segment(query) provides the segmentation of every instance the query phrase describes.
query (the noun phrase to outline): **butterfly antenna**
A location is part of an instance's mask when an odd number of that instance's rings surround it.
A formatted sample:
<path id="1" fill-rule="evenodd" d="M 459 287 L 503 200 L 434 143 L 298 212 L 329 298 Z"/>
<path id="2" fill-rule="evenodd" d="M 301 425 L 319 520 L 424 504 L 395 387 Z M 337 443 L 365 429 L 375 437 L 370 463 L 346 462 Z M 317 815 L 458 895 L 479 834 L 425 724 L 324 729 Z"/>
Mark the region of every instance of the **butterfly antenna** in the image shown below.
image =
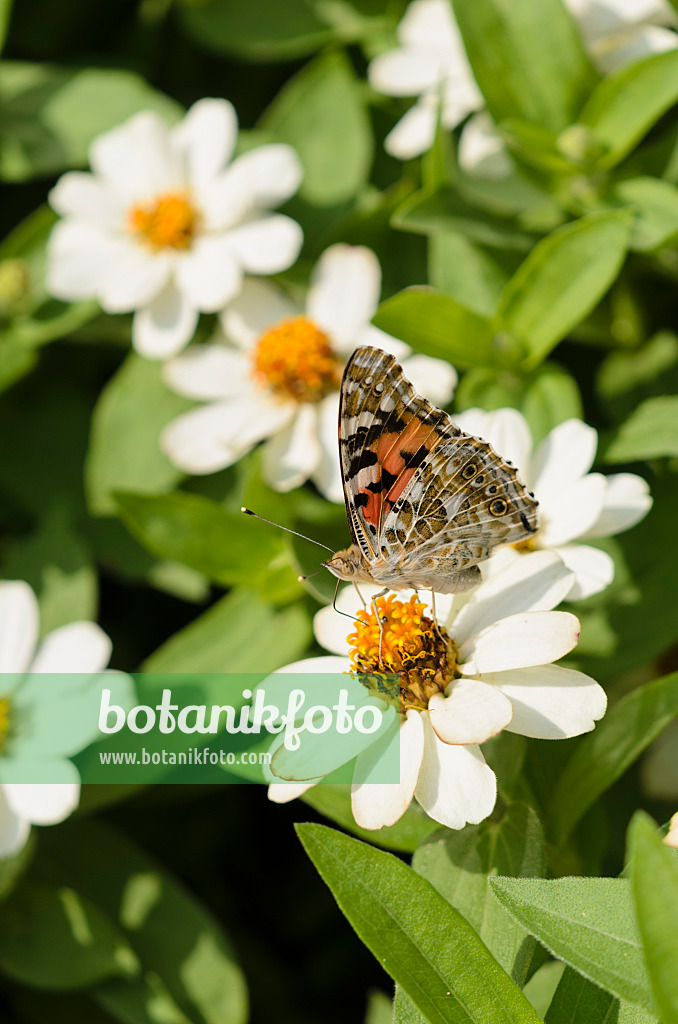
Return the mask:
<path id="1" fill-rule="evenodd" d="M 241 507 L 241 512 L 258 519 L 264 522 L 316 545 L 334 554 L 333 549 L 324 544 L 294 530 L 281 525 L 273 521 L 259 515 L 245 507 Z"/>

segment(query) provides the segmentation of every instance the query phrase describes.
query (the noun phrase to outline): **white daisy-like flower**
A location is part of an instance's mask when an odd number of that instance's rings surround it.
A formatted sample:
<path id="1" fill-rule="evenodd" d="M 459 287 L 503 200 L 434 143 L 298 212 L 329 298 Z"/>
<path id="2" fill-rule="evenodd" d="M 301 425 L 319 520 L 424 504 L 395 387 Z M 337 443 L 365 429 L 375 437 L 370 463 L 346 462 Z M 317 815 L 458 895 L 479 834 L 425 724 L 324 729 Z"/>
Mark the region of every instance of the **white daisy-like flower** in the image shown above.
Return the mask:
<path id="1" fill-rule="evenodd" d="M 16 854 L 25 844 L 32 824 L 45 825 L 60 823 L 77 807 L 80 788 L 78 772 L 68 758 L 88 745 L 96 736 L 96 714 L 91 714 L 94 689 L 87 686 L 90 673 L 93 682 L 109 662 L 112 642 L 97 624 L 86 621 L 74 622 L 53 630 L 38 644 L 39 612 L 37 600 L 31 587 L 23 581 L 0 581 L 0 858 Z M 129 684 L 128 677 L 121 673 L 107 673 L 107 683 L 118 700 L 126 700 Z M 22 780 L 31 775 L 36 762 L 40 763 L 40 775 L 55 780 L 49 783 L 27 783 Z M 47 688 L 39 683 L 41 673 L 61 674 Z"/>
<path id="2" fill-rule="evenodd" d="M 268 282 L 247 279 L 241 293 L 224 311 L 221 320 L 226 342 L 197 346 L 165 364 L 163 371 L 166 383 L 178 393 L 208 403 L 176 418 L 163 430 L 161 448 L 176 465 L 190 474 L 208 474 L 234 463 L 261 440 L 266 440 L 263 464 L 264 479 L 274 488 L 286 492 L 310 478 L 329 500 L 343 502 L 337 439 L 339 384 L 345 362 L 357 346 L 373 344 L 396 355 L 416 389 L 438 405 L 449 402 L 458 377 L 447 362 L 415 354 L 405 345 L 370 324 L 379 303 L 382 272 L 375 254 L 366 247 L 337 244 L 326 250 L 316 265 L 304 304 L 295 303 L 285 292 Z"/>
<path id="3" fill-rule="evenodd" d="M 471 409 L 455 416 L 455 421 L 464 431 L 487 441 L 505 458 L 516 466 L 523 483 L 539 502 L 540 528 L 529 542 L 529 548 L 543 548 L 553 550 L 574 574 L 573 586 L 567 596 L 569 600 L 582 599 L 603 590 L 614 578 L 614 561 L 607 553 L 585 543 L 587 539 L 610 536 L 628 529 L 641 520 L 651 508 L 652 502 L 647 482 L 635 474 L 621 473 L 608 476 L 589 472 L 595 457 L 598 439 L 596 430 L 578 419 L 571 419 L 555 427 L 536 449 L 526 420 L 519 411 L 509 408 L 487 413 L 479 409 Z"/>
<path id="4" fill-rule="evenodd" d="M 376 57 L 370 62 L 368 73 L 371 86 L 377 91 L 390 96 L 417 97 L 416 102 L 386 137 L 385 147 L 393 156 L 403 160 L 420 155 L 431 147 L 435 136 L 439 106 L 442 125 L 451 130 L 471 113 L 483 108 L 484 100 L 473 76 L 451 8 L 450 0 L 412 0 L 397 28 L 399 46 Z"/>
<path id="5" fill-rule="evenodd" d="M 578 24 L 586 47 L 593 61 L 602 73 L 612 72 L 658 53 L 678 48 L 678 35 L 671 29 L 678 24 L 678 17 L 668 0 L 565 0 L 566 5 L 574 16 Z"/>
<path id="6" fill-rule="evenodd" d="M 450 828 L 459 829 L 467 823 L 478 823 L 491 813 L 496 799 L 496 779 L 479 746 L 503 730 L 543 739 L 569 738 L 590 730 L 606 710 L 606 694 L 596 681 L 580 672 L 552 664 L 574 648 L 580 633 L 576 616 L 552 610 L 570 590 L 573 576 L 552 552 L 537 552 L 522 557 L 508 548 L 497 561 L 486 563 L 484 580 L 475 590 L 462 595 L 435 595 L 438 629 L 425 610 L 425 604 L 412 590 L 377 600 L 383 635 L 371 609 L 363 610 L 356 589 L 349 585 L 340 592 L 337 605 L 342 612 L 359 618 L 353 627 L 330 606 L 315 614 L 314 629 L 318 642 L 334 654 L 288 665 L 281 673 L 355 673 L 364 677 L 386 671 L 400 675 L 399 713 L 391 730 L 357 755 L 352 791 L 352 810 L 359 826 L 375 830 L 398 821 L 414 797 L 431 818 Z M 379 762 L 392 743 L 400 745 L 400 782 L 388 784 L 369 782 L 370 776 L 378 777 Z M 269 786 L 269 798 L 283 803 L 304 793 L 313 783 L 278 782 Z M 360 585 L 360 592 L 368 603 L 380 588 Z M 275 674 L 266 681 L 266 696 L 271 694 Z"/>
<path id="7" fill-rule="evenodd" d="M 54 296 L 67 301 L 96 298 L 107 313 L 135 312 L 132 333 L 134 348 L 148 358 L 166 358 L 179 352 L 194 334 L 200 312 L 217 312 L 241 290 L 244 274 L 272 274 L 288 268 L 297 258 L 303 238 L 299 225 L 288 217 L 271 211 L 295 193 L 301 181 L 301 166 L 293 148 L 280 144 L 261 146 L 232 160 L 238 132 L 237 115 L 228 100 L 203 99 L 193 105 L 180 124 L 171 128 L 154 112 L 141 112 L 117 128 L 96 138 L 90 149 L 91 173 L 73 171 L 62 176 L 48 197 L 53 209 L 64 218 L 53 229 L 48 248 L 47 287 Z"/>
<path id="8" fill-rule="evenodd" d="M 472 114 L 461 133 L 458 154 L 459 164 L 466 173 L 489 178 L 501 178 L 510 173 L 512 166 L 506 147 L 490 115 L 483 111 L 484 101 L 473 76 L 449 0 L 412 0 L 397 30 L 399 46 L 376 57 L 369 65 L 369 80 L 375 90 L 390 96 L 417 97 L 416 101 L 387 137 L 385 147 L 393 156 L 405 160 L 429 150 L 434 141 L 439 107 L 442 126 L 451 130 Z M 678 47 L 678 35 L 672 29 L 678 25 L 678 18 L 668 0 L 564 0 L 576 20 L 588 53 L 601 72 L 608 73 L 655 54 Z"/>

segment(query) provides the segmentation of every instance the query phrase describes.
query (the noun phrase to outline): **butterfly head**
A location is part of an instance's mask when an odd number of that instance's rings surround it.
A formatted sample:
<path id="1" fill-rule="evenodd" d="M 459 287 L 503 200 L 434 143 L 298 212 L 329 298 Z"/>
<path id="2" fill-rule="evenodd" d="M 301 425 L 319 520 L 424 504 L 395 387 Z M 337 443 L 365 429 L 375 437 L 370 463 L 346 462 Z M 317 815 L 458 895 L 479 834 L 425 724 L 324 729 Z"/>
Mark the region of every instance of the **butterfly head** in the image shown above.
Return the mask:
<path id="1" fill-rule="evenodd" d="M 351 581 L 373 582 L 371 577 L 366 572 L 364 557 L 356 545 L 351 545 L 349 548 L 336 552 L 331 560 L 322 563 L 328 570 L 339 579 Z"/>

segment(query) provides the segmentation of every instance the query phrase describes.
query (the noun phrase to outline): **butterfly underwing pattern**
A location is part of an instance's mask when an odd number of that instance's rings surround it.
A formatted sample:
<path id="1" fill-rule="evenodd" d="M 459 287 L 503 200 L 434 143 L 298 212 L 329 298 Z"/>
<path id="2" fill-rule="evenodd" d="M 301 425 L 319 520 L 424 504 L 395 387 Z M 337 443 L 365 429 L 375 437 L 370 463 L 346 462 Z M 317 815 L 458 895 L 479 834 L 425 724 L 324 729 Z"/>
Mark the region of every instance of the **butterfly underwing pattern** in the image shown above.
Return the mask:
<path id="1" fill-rule="evenodd" d="M 393 356 L 375 347 L 360 347 L 352 354 L 342 377 L 339 415 L 339 446 L 344 495 L 352 545 L 324 564 L 337 578 L 372 583 L 394 590 L 422 589 L 451 594 L 469 589 L 482 580 L 479 566 L 498 545 L 523 542 L 538 530 L 538 503 L 520 482 L 516 469 L 481 439 L 465 434 L 453 423 L 449 415 L 418 395 Z"/>

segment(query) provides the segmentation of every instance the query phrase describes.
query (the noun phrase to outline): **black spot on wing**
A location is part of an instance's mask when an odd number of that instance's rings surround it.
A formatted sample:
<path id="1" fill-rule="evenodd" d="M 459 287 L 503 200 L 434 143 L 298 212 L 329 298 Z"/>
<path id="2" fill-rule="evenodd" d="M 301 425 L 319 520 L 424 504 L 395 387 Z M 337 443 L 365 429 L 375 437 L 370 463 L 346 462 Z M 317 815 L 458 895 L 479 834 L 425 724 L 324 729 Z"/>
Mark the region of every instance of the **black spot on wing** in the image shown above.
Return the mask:
<path id="1" fill-rule="evenodd" d="M 522 511 L 519 516 L 524 527 L 528 532 L 533 533 L 537 532 L 537 528 L 530 525 L 529 521 L 526 516 Z"/>

